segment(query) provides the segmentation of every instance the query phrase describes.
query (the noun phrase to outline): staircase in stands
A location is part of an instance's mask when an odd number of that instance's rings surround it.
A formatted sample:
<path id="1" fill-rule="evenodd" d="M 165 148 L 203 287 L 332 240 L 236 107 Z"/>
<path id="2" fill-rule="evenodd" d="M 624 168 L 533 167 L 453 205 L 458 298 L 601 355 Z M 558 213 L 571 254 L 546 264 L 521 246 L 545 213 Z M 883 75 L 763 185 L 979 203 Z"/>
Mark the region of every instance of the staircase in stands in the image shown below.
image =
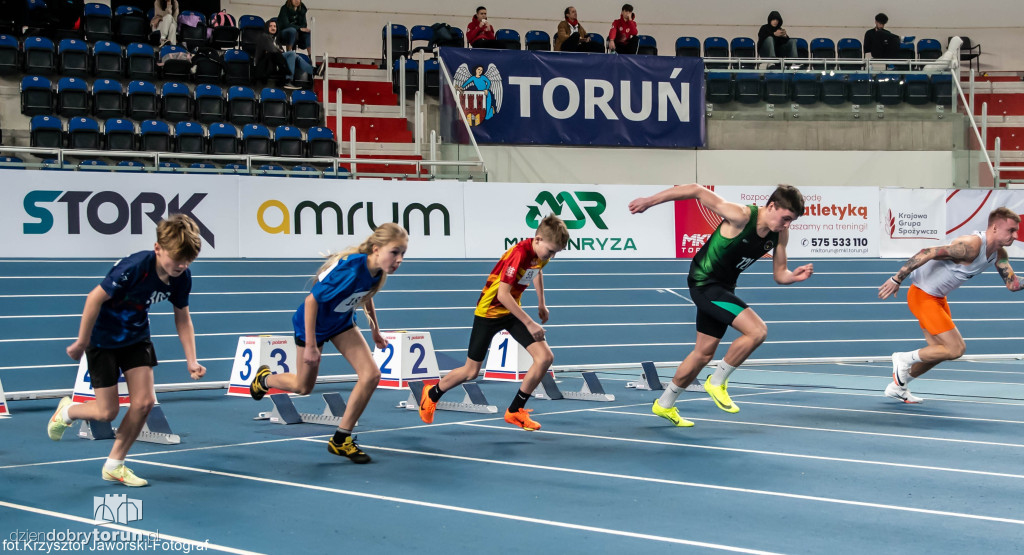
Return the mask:
<path id="1" fill-rule="evenodd" d="M 1024 81 L 1017 74 L 1006 76 L 984 76 L 976 78 L 975 91 L 974 112 L 977 117 L 982 114 L 982 104 L 987 102 L 987 117 L 988 127 L 986 140 L 989 153 L 994 151 L 996 138 L 1000 138 L 1000 147 L 1001 165 L 1019 166 L 1021 170 L 1005 170 L 1001 172 L 1001 178 L 1020 182 L 1024 180 Z M 964 82 L 965 92 L 968 85 Z"/>
<path id="2" fill-rule="evenodd" d="M 416 176 L 416 166 L 406 161 L 422 159 L 421 153 L 415 150 L 412 123 L 402 114 L 398 95 L 394 93 L 386 71 L 368 63 L 353 63 L 331 62 L 329 73 L 328 92 L 323 90 L 325 80 L 316 80 L 315 91 L 325 107 L 329 106 L 332 115 L 339 88 L 342 96 L 342 130 L 338 138 L 344 158 L 350 157 L 350 128 L 356 127 L 356 157 L 360 159 L 370 158 L 381 161 L 376 163 L 357 163 L 357 174 L 392 174 Z M 336 116 L 331 115 L 326 118 L 326 126 L 336 131 Z M 405 162 L 390 162 L 398 159 Z M 421 175 L 428 173 L 421 170 Z"/>

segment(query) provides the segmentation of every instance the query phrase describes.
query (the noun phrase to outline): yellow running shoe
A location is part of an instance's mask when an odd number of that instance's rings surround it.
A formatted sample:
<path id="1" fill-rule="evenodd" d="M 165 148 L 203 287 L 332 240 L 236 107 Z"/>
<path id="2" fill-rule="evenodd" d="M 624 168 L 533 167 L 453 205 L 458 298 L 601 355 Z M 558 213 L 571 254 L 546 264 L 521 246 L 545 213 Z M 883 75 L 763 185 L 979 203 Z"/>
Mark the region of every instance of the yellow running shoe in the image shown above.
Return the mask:
<path id="1" fill-rule="evenodd" d="M 710 374 L 704 383 L 704 389 L 711 397 L 720 409 L 729 413 L 736 413 L 740 411 L 739 407 L 732 402 L 730 397 L 727 392 L 727 387 L 728 379 L 719 386 L 710 385 Z"/>
<path id="2" fill-rule="evenodd" d="M 148 485 L 148 481 L 138 477 L 128 468 L 123 463 L 117 467 L 111 470 L 105 468 L 101 471 L 103 480 L 108 481 L 119 482 L 130 487 L 143 487 Z"/>
<path id="3" fill-rule="evenodd" d="M 370 462 L 371 458 L 364 452 L 363 452 L 355 442 L 355 436 L 347 436 L 341 445 L 336 444 L 332 437 L 328 442 L 328 451 L 332 454 L 345 457 L 357 464 L 365 464 Z"/>
<path id="4" fill-rule="evenodd" d="M 256 374 L 250 384 L 250 395 L 255 400 L 260 400 L 268 393 L 269 388 L 264 386 L 260 384 L 265 380 L 265 376 L 269 377 L 271 373 L 269 366 L 265 365 L 261 365 L 258 369 Z"/>
<path id="5" fill-rule="evenodd" d="M 64 408 L 72 403 L 71 397 L 62 397 L 55 412 L 49 421 L 47 427 L 48 436 L 51 440 L 58 441 L 62 438 L 63 434 L 70 425 L 64 422 L 62 415 Z"/>
<path id="6" fill-rule="evenodd" d="M 681 417 L 678 413 L 678 408 L 674 406 L 670 408 L 662 408 L 656 399 L 652 407 L 652 412 L 656 415 L 668 420 L 678 427 L 690 427 L 694 426 L 694 423 Z"/>

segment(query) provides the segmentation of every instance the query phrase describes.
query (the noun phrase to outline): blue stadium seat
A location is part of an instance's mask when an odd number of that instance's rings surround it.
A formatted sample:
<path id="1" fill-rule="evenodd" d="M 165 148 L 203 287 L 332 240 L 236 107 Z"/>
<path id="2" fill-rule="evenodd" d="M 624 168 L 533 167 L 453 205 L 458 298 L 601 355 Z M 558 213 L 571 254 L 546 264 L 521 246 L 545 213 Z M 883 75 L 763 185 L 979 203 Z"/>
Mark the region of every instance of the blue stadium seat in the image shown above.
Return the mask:
<path id="1" fill-rule="evenodd" d="M 431 27 L 426 25 L 416 25 L 410 28 L 409 43 L 410 49 L 410 57 L 421 52 L 426 54 L 432 57 L 433 53 L 431 46 L 433 42 L 433 31 Z"/>
<path id="2" fill-rule="evenodd" d="M 254 56 L 256 49 L 255 42 L 261 32 L 263 32 L 266 24 L 262 17 L 251 15 L 244 15 L 238 18 L 237 23 L 239 31 L 239 43 L 242 49 L 246 51 L 250 56 Z"/>
<path id="3" fill-rule="evenodd" d="M 940 105 L 947 106 L 951 106 L 953 93 L 952 84 L 952 76 L 948 74 L 936 74 L 931 76 L 931 101 Z"/>
<path id="4" fill-rule="evenodd" d="M 8 156 L 0 156 L 0 169 L 25 169 L 23 160 L 21 158 Z"/>
<path id="5" fill-rule="evenodd" d="M 811 58 L 818 58 L 829 59 L 836 58 L 835 44 L 833 40 L 828 38 L 814 38 L 810 44 L 810 50 Z"/>
<path id="6" fill-rule="evenodd" d="M 850 59 L 863 59 L 864 55 L 861 40 L 854 38 L 844 38 L 839 40 L 837 47 L 837 53 L 839 58 Z"/>
<path id="7" fill-rule="evenodd" d="M 63 77 L 58 81 L 57 88 L 57 101 L 56 108 L 58 114 L 65 117 L 85 116 L 91 114 L 91 95 L 88 85 L 84 80 L 73 77 Z"/>
<path id="8" fill-rule="evenodd" d="M 311 89 L 314 84 L 314 75 L 302 70 L 297 63 L 294 76 L 292 81 L 294 85 L 307 89 Z M 305 61 L 311 67 L 315 67 L 309 57 L 303 53 L 299 53 L 297 56 Z"/>
<path id="9" fill-rule="evenodd" d="M 317 97 L 313 91 L 303 90 L 295 90 L 291 96 L 291 105 L 292 123 L 301 128 L 308 128 L 314 126 L 319 125 L 321 121 L 321 106 Z"/>
<path id="10" fill-rule="evenodd" d="M 155 53 L 151 45 L 139 43 L 131 43 L 126 49 L 125 53 L 127 61 L 127 75 L 130 79 L 147 80 L 153 80 L 157 77 Z"/>
<path id="11" fill-rule="evenodd" d="M 120 45 L 116 43 L 108 41 L 98 42 L 93 45 L 93 72 L 97 78 L 103 78 L 118 79 L 124 76 L 124 59 L 122 49 Z"/>
<path id="12" fill-rule="evenodd" d="M 675 44 L 676 56 L 679 57 L 700 57 L 700 42 L 696 37 L 689 36 L 678 37 Z"/>
<path id="13" fill-rule="evenodd" d="M 238 28 L 233 26 L 232 27 L 220 25 L 212 28 L 210 33 L 209 42 L 210 46 L 217 49 L 226 49 L 233 48 L 237 45 L 239 34 Z M 216 14 L 211 14 L 210 18 L 211 24 Z"/>
<path id="14" fill-rule="evenodd" d="M 638 47 L 637 54 L 644 55 L 658 55 L 657 43 L 654 37 L 649 35 L 638 35 Z"/>
<path id="15" fill-rule="evenodd" d="M 192 60 L 193 66 L 193 80 L 197 83 L 218 84 L 222 81 L 223 71 L 223 61 L 222 56 L 219 52 L 212 50 L 206 50 L 201 53 L 194 55 Z M 225 29 L 225 27 L 216 27 L 214 31 Z M 233 28 L 226 28 L 229 29 L 237 30 Z"/>
<path id="16" fill-rule="evenodd" d="M 830 73 L 821 76 L 820 93 L 820 98 L 823 103 L 829 105 L 837 105 L 847 102 L 848 94 L 848 84 L 846 74 L 834 74 Z"/>
<path id="17" fill-rule="evenodd" d="M 158 117 L 158 105 L 157 90 L 153 83 L 146 81 L 131 81 L 128 86 L 127 95 L 127 108 L 126 110 L 128 117 L 137 120 L 154 119 Z"/>
<path id="18" fill-rule="evenodd" d="M 791 90 L 792 74 L 788 73 L 773 73 L 766 73 L 764 77 L 764 98 L 766 102 L 773 104 L 781 104 L 789 101 L 791 97 Z"/>
<path id="19" fill-rule="evenodd" d="M 50 158 L 48 159 L 43 159 L 41 162 L 42 166 L 41 170 L 60 171 L 73 171 L 73 167 L 66 163 L 62 165 L 57 159 Z"/>
<path id="20" fill-rule="evenodd" d="M 343 166 L 339 165 L 336 173 L 332 168 L 326 168 L 323 172 L 323 178 L 328 179 L 349 179 L 351 176 L 351 174 L 348 167 Z"/>
<path id="21" fill-rule="evenodd" d="M 51 83 L 47 78 L 39 76 L 26 76 L 21 81 L 20 91 L 21 97 L 21 113 L 27 116 L 44 115 L 53 114 L 54 96 Z"/>
<path id="22" fill-rule="evenodd" d="M 133 122 L 127 119 L 119 118 L 109 118 L 104 125 L 104 142 L 106 150 L 123 150 L 125 151 L 136 150 L 138 136 Z"/>
<path id="23" fill-rule="evenodd" d="M 917 57 L 922 60 L 934 60 L 940 57 L 942 53 L 942 48 L 940 42 L 935 39 L 920 39 L 917 44 Z"/>
<path id="24" fill-rule="evenodd" d="M 78 170 L 83 171 L 101 171 L 108 172 L 110 171 L 110 167 L 108 163 L 101 160 L 89 159 L 87 160 L 82 160 L 78 165 Z"/>
<path id="25" fill-rule="evenodd" d="M 730 43 L 730 47 L 731 57 L 736 58 L 743 58 L 752 59 L 757 58 L 756 46 L 753 39 L 746 37 L 736 37 Z M 752 68 L 755 64 L 745 63 L 739 67 L 748 68 Z"/>
<path id="26" fill-rule="evenodd" d="M 85 77 L 90 75 L 90 59 L 88 46 L 84 41 L 71 38 L 67 38 L 60 41 L 57 48 L 58 66 L 61 74 L 69 76 L 74 76 Z"/>
<path id="27" fill-rule="evenodd" d="M 812 105 L 817 103 L 820 95 L 820 84 L 817 73 L 798 73 L 794 75 L 792 85 L 792 100 L 801 105 Z"/>
<path id="28" fill-rule="evenodd" d="M 23 44 L 24 60 L 24 69 L 25 73 L 34 74 L 47 74 L 55 72 L 55 51 L 53 42 L 49 38 L 34 36 L 36 37 L 26 37 Z"/>
<path id="29" fill-rule="evenodd" d="M 734 95 L 736 101 L 747 104 L 756 103 L 762 100 L 762 87 L 761 74 L 756 72 L 740 72 L 735 75 Z"/>
<path id="30" fill-rule="evenodd" d="M 180 14 L 179 19 L 195 17 L 198 21 L 196 26 L 179 25 L 179 34 L 180 42 L 188 48 L 193 48 L 200 45 L 204 45 L 207 41 L 207 19 L 201 12 L 188 10 L 183 10 Z"/>
<path id="31" fill-rule="evenodd" d="M 89 3 L 84 6 L 83 15 L 81 21 L 81 27 L 84 32 L 86 38 L 89 42 L 108 41 L 113 39 L 113 15 L 110 6 L 106 4 L 94 3 Z"/>
<path id="32" fill-rule="evenodd" d="M 794 39 L 790 39 L 796 41 L 797 49 L 797 57 L 803 59 L 809 58 L 809 45 L 806 39 L 802 38 L 798 38 Z"/>
<path id="33" fill-rule="evenodd" d="M 858 73 L 849 75 L 848 86 L 848 98 L 851 103 L 859 105 L 866 105 L 875 102 L 875 82 L 870 74 L 862 73 Z"/>
<path id="34" fill-rule="evenodd" d="M 501 43 L 503 49 L 516 50 L 521 50 L 522 48 L 520 33 L 513 29 L 498 29 L 495 33 L 495 39 Z"/>
<path id="35" fill-rule="evenodd" d="M 284 177 L 286 172 L 285 168 L 279 165 L 275 164 L 265 164 L 257 167 L 257 175 L 264 175 L 278 177 Z"/>
<path id="36" fill-rule="evenodd" d="M 229 163 L 224 166 L 224 169 L 229 171 L 226 173 L 243 174 L 248 174 L 249 172 L 247 167 L 245 164 L 237 163 Z"/>
<path id="37" fill-rule="evenodd" d="M 187 171 L 184 173 L 217 173 L 218 167 L 214 164 L 203 162 L 195 162 L 190 165 L 189 169 L 198 171 Z"/>
<path id="38" fill-rule="evenodd" d="M 604 47 L 605 41 L 605 37 L 598 33 L 588 32 L 587 36 L 590 40 L 590 41 L 600 45 Z M 459 30 L 460 34 L 461 36 L 461 30 Z"/>
<path id="39" fill-rule="evenodd" d="M 707 74 L 706 79 L 706 100 L 711 103 L 727 103 L 731 102 L 733 98 L 732 85 L 732 74 L 723 72 L 712 72 Z"/>
<path id="40" fill-rule="evenodd" d="M 250 87 L 234 86 L 228 89 L 227 94 L 227 106 L 228 120 L 235 125 L 241 125 L 254 123 L 258 120 L 257 102 L 255 93 Z"/>
<path id="41" fill-rule="evenodd" d="M 141 161 L 135 160 L 123 160 L 117 163 L 118 172 L 135 173 L 141 173 L 145 171 L 145 165 Z"/>
<path id="42" fill-rule="evenodd" d="M 125 100 L 124 91 L 120 82 L 108 79 L 101 79 L 95 81 L 93 85 L 93 114 L 99 119 L 119 118 L 124 115 L 125 105 Z"/>
<path id="43" fill-rule="evenodd" d="M 263 88 L 260 93 L 260 106 L 261 122 L 269 127 L 275 127 L 289 123 L 290 119 L 288 97 L 283 90 L 275 88 Z"/>
<path id="44" fill-rule="evenodd" d="M 193 121 L 177 122 L 175 129 L 175 143 L 174 148 L 175 152 L 195 154 L 203 154 L 207 152 L 206 136 L 203 127 L 198 123 Z"/>
<path id="45" fill-rule="evenodd" d="M 195 86 L 193 94 L 196 115 L 196 119 L 202 123 L 210 123 L 226 119 L 226 103 L 223 97 L 222 90 L 217 85 L 204 84 Z"/>
<path id="46" fill-rule="evenodd" d="M 295 127 L 286 125 L 282 125 L 275 128 L 274 135 L 276 146 L 276 155 L 280 157 L 305 157 L 305 146 L 301 131 Z"/>
<path id="47" fill-rule="evenodd" d="M 242 140 L 242 152 L 246 154 L 265 156 L 273 155 L 273 143 L 269 129 L 262 125 L 253 123 L 245 125 L 241 128 Z"/>
<path id="48" fill-rule="evenodd" d="M 44 148 L 63 148 L 64 144 L 64 131 L 62 122 L 58 117 L 47 115 L 37 115 L 32 117 L 30 126 L 30 146 Z"/>
<path id="49" fill-rule="evenodd" d="M 707 37 L 704 41 L 703 45 L 704 51 L 704 58 L 727 58 L 729 55 L 727 40 L 723 37 Z M 726 62 L 714 62 L 708 63 L 704 63 L 708 69 L 727 69 L 730 65 Z"/>
<path id="50" fill-rule="evenodd" d="M 118 42 L 123 44 L 138 43 L 147 41 L 151 32 L 150 21 L 142 11 L 134 6 L 122 5 L 115 9 L 113 20 L 113 30 Z"/>
<path id="51" fill-rule="evenodd" d="M 80 149 L 97 150 L 101 148 L 101 139 L 99 123 L 95 119 L 84 117 L 76 117 L 69 120 L 68 125 L 68 148 L 73 149 Z"/>
<path id="52" fill-rule="evenodd" d="M 327 157 L 334 158 L 338 156 L 338 152 L 337 143 L 333 133 L 329 128 L 317 126 L 309 129 L 307 133 L 308 157 Z"/>
<path id="53" fill-rule="evenodd" d="M 876 99 L 879 104 L 888 105 L 897 105 L 901 103 L 903 94 L 902 77 L 896 74 L 880 74 L 876 76 Z"/>
<path id="54" fill-rule="evenodd" d="M 904 102 L 911 105 L 922 105 L 930 103 L 932 96 L 931 89 L 931 84 L 927 75 L 913 74 L 909 74 L 904 77 L 904 86 L 903 90 L 904 96 Z"/>
<path id="55" fill-rule="evenodd" d="M 550 35 L 546 31 L 532 30 L 526 33 L 525 38 L 525 42 L 526 50 L 545 51 L 550 51 L 552 47 Z"/>
<path id="56" fill-rule="evenodd" d="M 437 98 L 440 94 L 440 65 L 437 59 L 431 59 L 424 62 L 424 82 L 425 94 Z"/>
<path id="57" fill-rule="evenodd" d="M 291 172 L 296 172 L 290 177 L 307 178 L 318 178 L 320 175 L 320 171 L 313 167 L 304 165 L 297 165 L 291 168 Z"/>
<path id="58" fill-rule="evenodd" d="M 169 125 L 164 121 L 153 119 L 143 121 L 140 125 L 140 146 L 139 150 L 150 152 L 167 152 L 171 151 L 171 137 Z"/>
<path id="59" fill-rule="evenodd" d="M 227 83 L 233 85 L 250 85 L 252 82 L 252 68 L 251 59 L 248 53 L 241 49 L 232 49 L 224 52 L 223 57 L 225 71 L 224 76 Z"/>
<path id="60" fill-rule="evenodd" d="M 403 25 L 391 23 L 391 40 L 392 60 L 396 60 L 403 56 L 409 57 L 410 52 L 410 47 L 409 32 L 408 28 Z M 386 24 L 382 29 L 382 58 L 385 57 L 387 46 L 386 42 L 388 29 Z"/>
<path id="61" fill-rule="evenodd" d="M 0 34 L 0 75 L 9 75 L 21 72 L 21 64 L 20 45 L 17 38 L 11 35 L 5 34 Z"/>
<path id="62" fill-rule="evenodd" d="M 181 171 L 181 166 L 179 163 L 167 161 L 163 161 L 158 164 L 157 169 L 158 172 L 164 172 L 175 173 Z"/>
<path id="63" fill-rule="evenodd" d="M 167 82 L 163 85 L 161 97 L 161 118 L 174 122 L 191 119 L 193 113 L 191 93 L 185 84 L 177 82 Z"/>
<path id="64" fill-rule="evenodd" d="M 187 81 L 190 79 L 192 65 L 190 60 L 184 59 L 165 59 L 166 56 L 178 54 L 188 54 L 187 50 L 181 46 L 168 44 L 160 48 L 159 55 L 159 60 L 163 61 L 159 72 L 164 80 Z"/>
<path id="65" fill-rule="evenodd" d="M 208 134 L 208 141 L 209 149 L 211 154 L 240 154 L 240 148 L 237 129 L 229 123 L 220 122 L 209 125 Z"/>

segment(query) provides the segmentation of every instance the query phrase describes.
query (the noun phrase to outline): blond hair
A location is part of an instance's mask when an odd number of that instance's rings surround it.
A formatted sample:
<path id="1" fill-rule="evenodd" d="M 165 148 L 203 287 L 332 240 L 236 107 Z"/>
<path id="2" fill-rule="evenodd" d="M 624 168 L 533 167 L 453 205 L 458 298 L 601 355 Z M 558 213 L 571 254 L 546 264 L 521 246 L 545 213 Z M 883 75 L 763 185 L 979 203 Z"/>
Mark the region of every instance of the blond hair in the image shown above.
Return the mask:
<path id="1" fill-rule="evenodd" d="M 186 215 L 178 213 L 170 216 L 160 222 L 157 226 L 157 244 L 169 254 L 173 259 L 192 261 L 197 258 L 201 249 L 201 239 L 199 227 L 193 219 Z"/>
<path id="2" fill-rule="evenodd" d="M 368 255 L 372 253 L 374 247 L 383 248 L 394 241 L 403 240 L 408 241 L 408 233 L 404 228 L 394 223 L 384 223 L 375 229 L 373 233 L 369 236 L 357 247 L 350 247 L 340 252 L 329 254 L 323 264 L 317 271 L 317 276 L 328 270 L 340 261 L 345 259 L 352 254 L 361 254 Z M 382 270 L 380 280 L 372 287 L 363 301 L 363 305 L 370 301 L 375 294 L 383 287 L 387 277 L 387 272 Z"/>
<path id="3" fill-rule="evenodd" d="M 1007 219 L 1012 220 L 1019 224 L 1020 222 L 1020 217 L 1010 209 L 1006 207 L 998 207 L 991 212 L 988 219 L 988 225 L 991 226 L 997 219 Z"/>
<path id="4" fill-rule="evenodd" d="M 543 219 L 538 226 L 537 233 L 541 238 L 550 242 L 558 246 L 560 250 L 567 246 L 569 239 L 569 232 L 563 220 L 557 216 L 550 214 Z"/>

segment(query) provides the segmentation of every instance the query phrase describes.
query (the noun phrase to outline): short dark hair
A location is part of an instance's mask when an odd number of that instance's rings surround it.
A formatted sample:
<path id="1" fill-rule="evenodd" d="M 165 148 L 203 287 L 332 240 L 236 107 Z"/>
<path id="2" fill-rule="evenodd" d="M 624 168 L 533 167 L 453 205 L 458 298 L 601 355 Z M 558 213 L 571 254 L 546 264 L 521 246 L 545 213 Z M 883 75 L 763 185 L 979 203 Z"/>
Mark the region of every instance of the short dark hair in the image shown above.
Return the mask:
<path id="1" fill-rule="evenodd" d="M 486 10 L 488 9 L 484 6 L 478 6 L 475 11 L 475 13 L 477 13 L 482 10 Z"/>
<path id="2" fill-rule="evenodd" d="M 888 18 L 886 14 L 884 13 L 880 13 L 875 16 L 875 21 L 884 25 L 888 23 Z"/>
<path id="3" fill-rule="evenodd" d="M 621 11 L 626 11 L 631 12 L 635 11 L 632 5 L 627 3 L 622 6 Z"/>
<path id="4" fill-rule="evenodd" d="M 767 200 L 766 205 L 773 203 L 779 208 L 791 211 L 798 217 L 802 216 L 804 212 L 804 201 L 803 196 L 798 189 L 790 185 L 780 184 Z"/>
<path id="5" fill-rule="evenodd" d="M 573 7 L 571 6 L 567 7 L 566 7 L 564 11 L 564 15 L 566 18 L 569 14 L 569 10 Z"/>

